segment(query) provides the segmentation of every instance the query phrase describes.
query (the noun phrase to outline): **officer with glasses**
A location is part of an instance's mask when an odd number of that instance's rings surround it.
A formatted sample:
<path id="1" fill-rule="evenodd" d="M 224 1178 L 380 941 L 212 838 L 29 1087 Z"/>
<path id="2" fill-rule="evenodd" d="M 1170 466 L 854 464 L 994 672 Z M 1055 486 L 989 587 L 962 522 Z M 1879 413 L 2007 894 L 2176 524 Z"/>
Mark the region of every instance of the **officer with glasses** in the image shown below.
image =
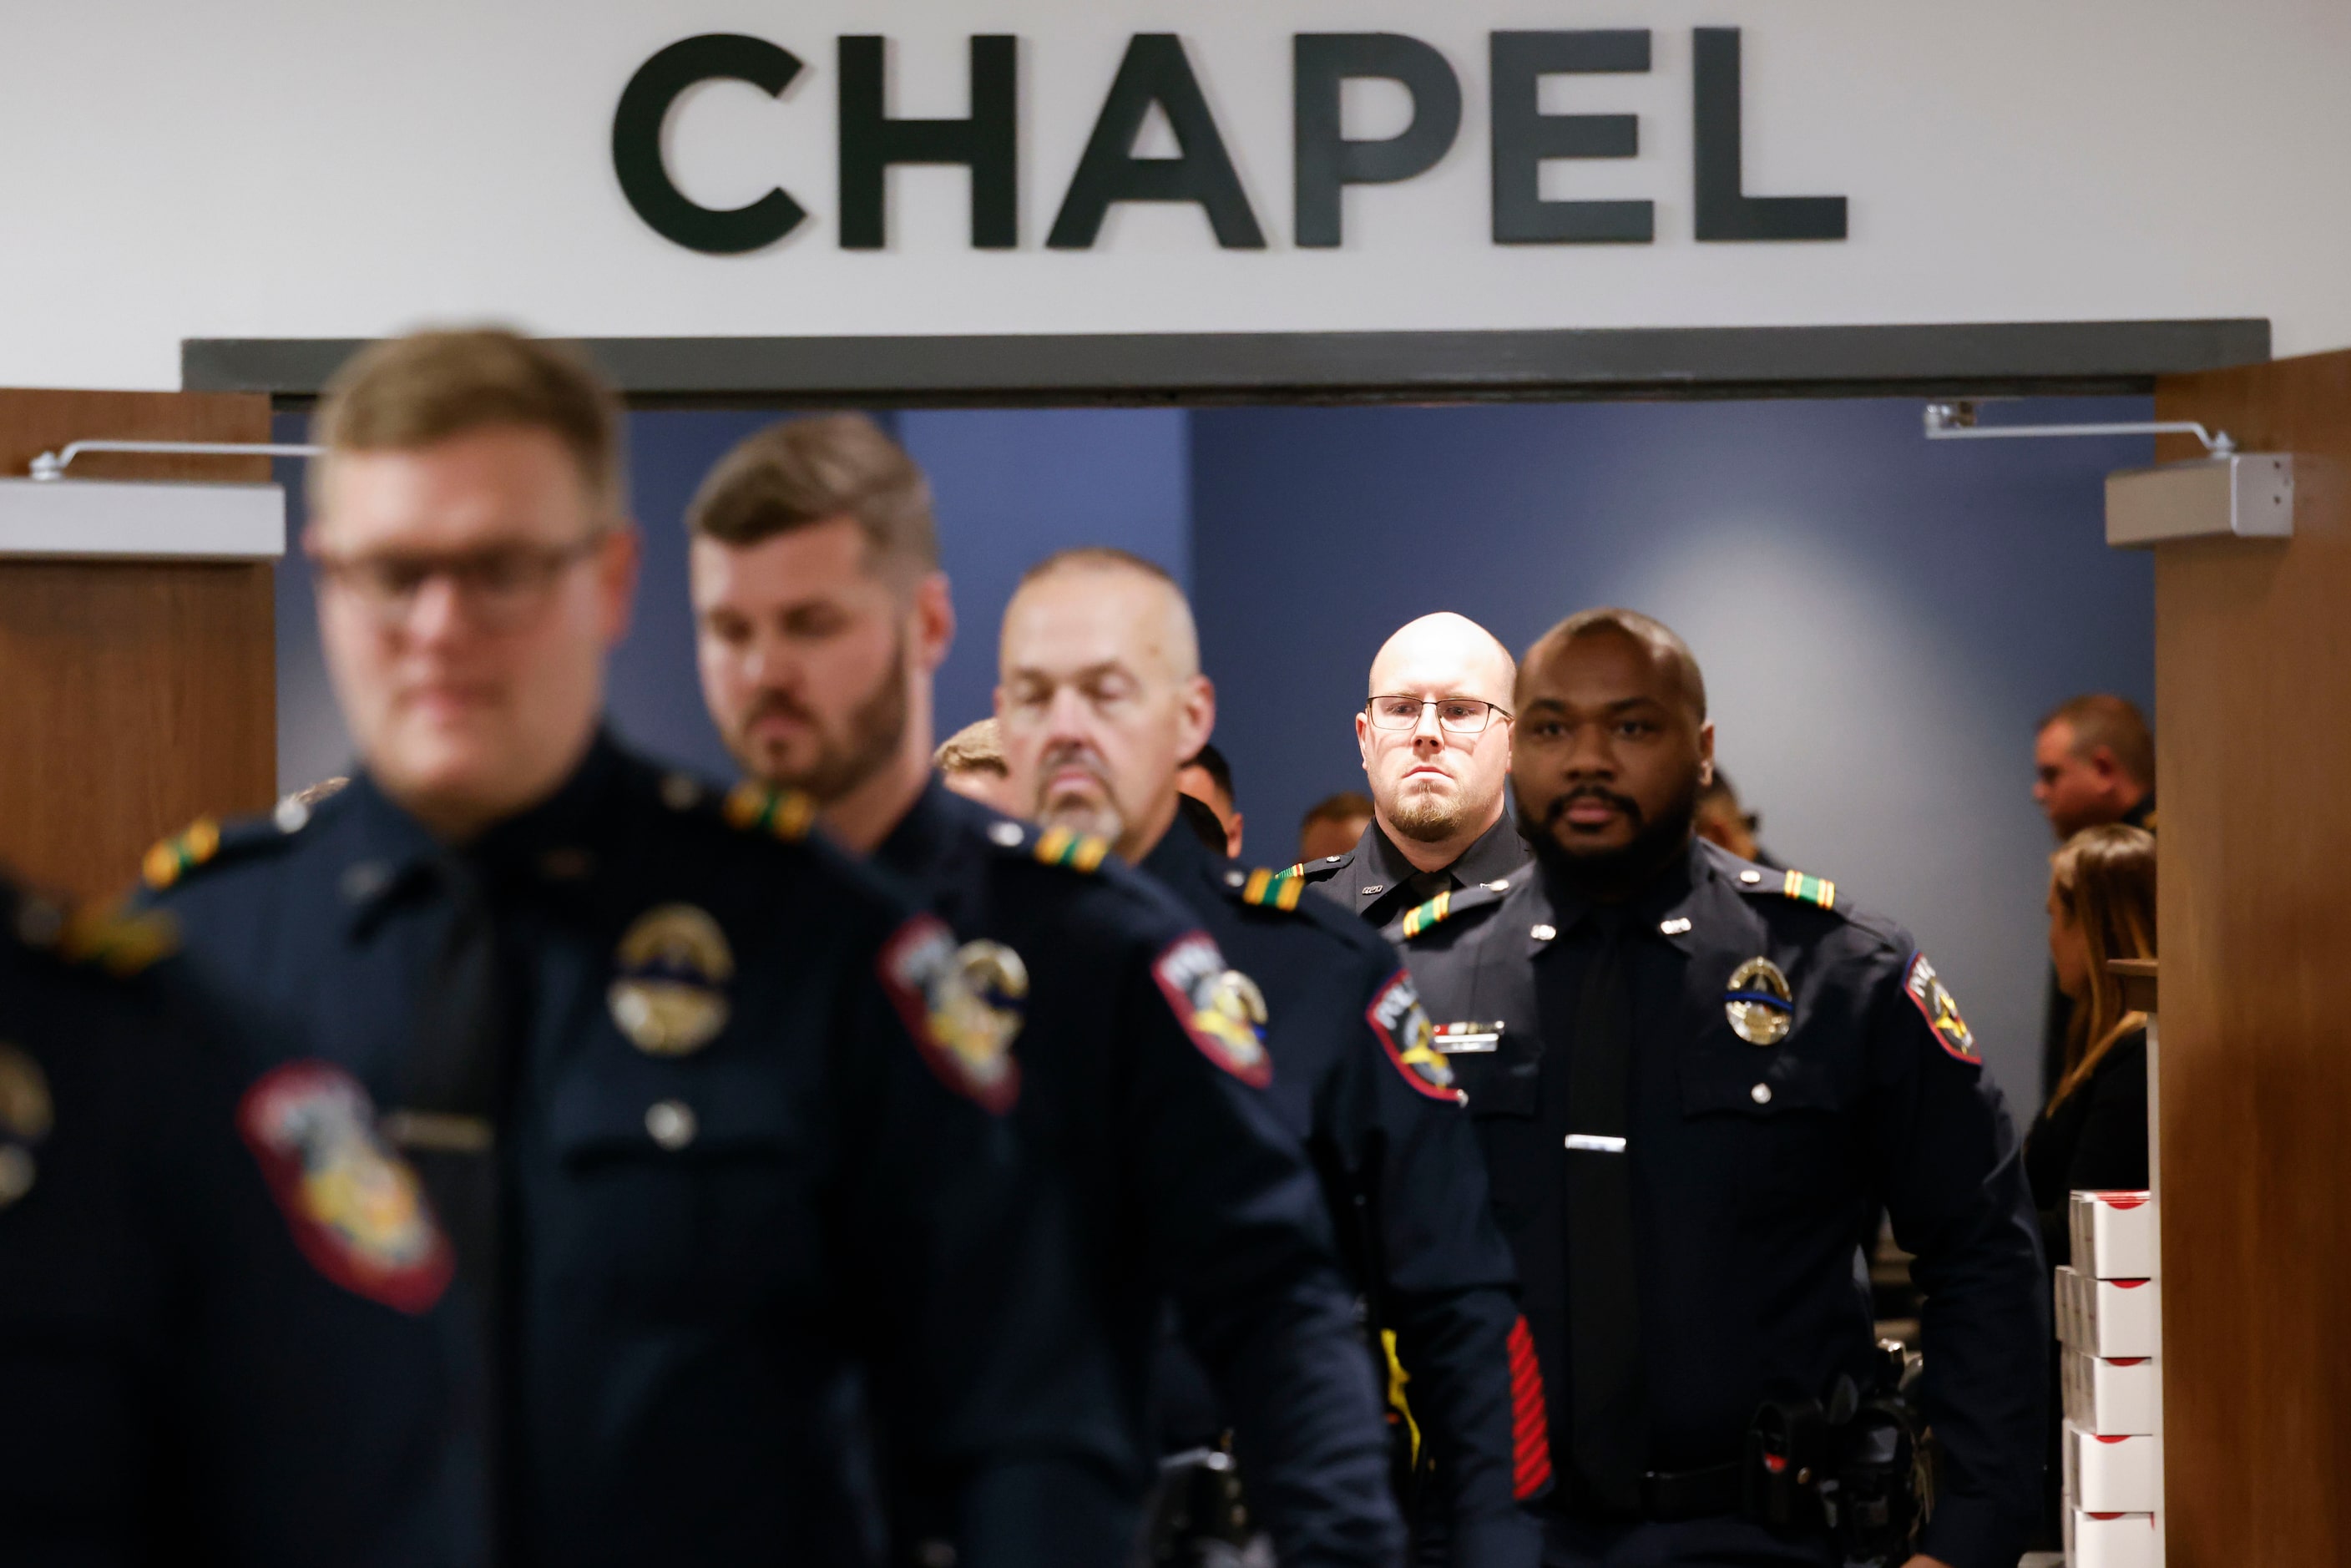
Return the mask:
<path id="1" fill-rule="evenodd" d="M 1375 814 L 1353 852 L 1291 867 L 1290 873 L 1377 928 L 1442 894 L 1506 883 L 1526 864 L 1530 854 L 1506 804 L 1515 665 L 1507 650 L 1484 628 L 1458 614 L 1439 612 L 1410 622 L 1388 639 L 1372 664 L 1367 701 L 1353 722 Z"/>

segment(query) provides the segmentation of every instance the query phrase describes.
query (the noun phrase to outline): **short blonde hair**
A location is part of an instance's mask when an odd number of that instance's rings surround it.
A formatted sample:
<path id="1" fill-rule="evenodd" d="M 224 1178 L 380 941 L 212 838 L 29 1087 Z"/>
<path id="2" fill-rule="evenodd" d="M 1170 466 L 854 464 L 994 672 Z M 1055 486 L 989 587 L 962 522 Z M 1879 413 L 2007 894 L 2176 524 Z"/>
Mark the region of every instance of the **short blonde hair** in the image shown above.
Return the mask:
<path id="1" fill-rule="evenodd" d="M 312 441 L 329 453 L 411 450 L 487 427 L 514 426 L 544 431 L 559 439 L 572 458 L 601 523 L 614 524 L 622 517 L 625 490 L 621 406 L 611 388 L 576 350 L 498 328 L 425 330 L 372 343 L 352 357 L 331 378 L 311 423 Z M 323 464 L 313 464 L 312 494 L 316 501 Z"/>
<path id="2" fill-rule="evenodd" d="M 997 721 L 992 717 L 980 720 L 962 728 L 937 747 L 933 759 L 935 768 L 946 775 L 980 771 L 991 772 L 999 777 L 1010 776 Z"/>

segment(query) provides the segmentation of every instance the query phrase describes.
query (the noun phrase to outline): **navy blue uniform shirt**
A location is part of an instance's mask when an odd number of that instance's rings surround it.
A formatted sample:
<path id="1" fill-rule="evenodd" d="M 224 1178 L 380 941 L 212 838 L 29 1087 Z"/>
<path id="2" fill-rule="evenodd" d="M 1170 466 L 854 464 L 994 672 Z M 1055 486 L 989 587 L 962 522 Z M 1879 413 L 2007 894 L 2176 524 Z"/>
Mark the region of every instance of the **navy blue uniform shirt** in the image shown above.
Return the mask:
<path id="1" fill-rule="evenodd" d="M 1378 1327 L 1395 1334 L 1405 1401 L 1433 1469 L 1432 1513 L 1447 1522 L 1452 1562 L 1464 1564 L 1534 1563 L 1541 1544 L 1534 1522 L 1516 1506 L 1549 1480 L 1539 1376 L 1515 1301 L 1515 1266 L 1489 1215 L 1481 1153 L 1447 1061 L 1435 1051 L 1427 1016 L 1394 949 L 1370 927 L 1324 899 L 1305 898 L 1302 880 L 1247 871 L 1207 847 L 1177 822 L 1141 864 L 1185 903 L 1232 963 L 1261 988 L 1275 1105 L 1313 1155 L 1335 1226 Z"/>
<path id="2" fill-rule="evenodd" d="M 19 1568 L 206 1564 L 277 1568 L 328 1563 L 413 1568 L 480 1563 L 482 1543 L 465 1479 L 478 1458 L 459 1426 L 445 1243 L 421 1202 L 413 1176 L 374 1140 L 366 1103 L 349 1077 L 316 1061 L 285 1062 L 257 1082 L 208 1020 L 160 989 L 157 971 L 140 973 L 168 944 L 169 917 L 68 922 L 57 907 L 0 885 L 0 1561 Z"/>
<path id="3" fill-rule="evenodd" d="M 1368 823 L 1357 845 L 1346 853 L 1299 863 L 1288 874 L 1303 878 L 1314 892 L 1376 929 L 1385 927 L 1410 908 L 1445 891 L 1456 891 L 1510 879 L 1529 862 L 1530 849 L 1507 807 L 1496 822 L 1471 842 L 1453 862 L 1435 873 L 1419 873 L 1375 821 Z"/>
<path id="4" fill-rule="evenodd" d="M 808 832 L 807 801 L 740 789 L 723 801 L 684 775 L 660 773 L 601 738 L 556 795 L 465 846 L 461 864 L 365 777 L 311 810 L 221 832 L 198 828 L 150 857 L 149 875 L 184 929 L 196 977 L 359 1078 L 413 1148 L 448 1145 L 454 1124 L 417 1113 L 406 1097 L 422 1056 L 438 961 L 469 875 L 496 926 L 503 1085 L 489 1145 L 504 1190 L 496 1267 L 456 1285 L 493 1323 L 481 1336 L 501 1539 L 512 1557 L 547 1564 L 815 1560 L 839 1549 L 840 1463 L 823 1406 L 848 1354 L 891 1352 L 924 1293 L 920 1257 L 954 1189 L 937 1172 L 984 1167 L 999 1124 L 925 1071 L 907 1027 L 945 1006 L 946 930 Z"/>
<path id="5" fill-rule="evenodd" d="M 1390 1563 L 1401 1551 L 1371 1369 L 1353 1331 L 1352 1302 L 1334 1267 L 1322 1197 L 1302 1150 L 1262 1091 L 1273 1067 L 1217 947 L 1165 892 L 1115 862 L 1103 841 L 1014 823 L 933 783 L 875 853 L 881 865 L 920 888 L 963 943 L 961 961 L 993 1005 L 956 1036 L 977 1080 L 1019 1096 L 1010 1115 L 1029 1166 L 1025 1189 L 996 1244 L 969 1259 L 977 1286 L 959 1296 L 995 1301 L 1013 1333 L 1009 1352 L 977 1365 L 939 1431 L 932 1463 L 971 1465 L 981 1453 L 1022 1450 L 1098 1477 L 1116 1505 L 1097 1521 L 1107 1538 L 1091 1561 L 1123 1561 L 1156 1458 L 1148 1386 L 1158 1321 L 1170 1295 L 1235 1424 L 1252 1506 L 1271 1529 L 1284 1564 Z M 1049 1502 L 1032 1522 L 1044 1536 L 1081 1524 Z"/>
<path id="6" fill-rule="evenodd" d="M 1825 1398 L 1839 1374 L 1865 1374 L 1874 1327 L 1854 1241 L 1872 1204 L 1882 1199 L 1924 1294 L 1924 1406 L 1947 1456 L 1940 1499 L 1921 1549 L 1959 1568 L 2012 1568 L 2038 1505 L 2047 1314 L 2034 1218 L 2010 1118 L 1948 993 L 1905 931 L 1849 909 L 1818 879 L 1758 868 L 1698 841 L 1627 905 L 1633 1041 L 1628 1128 L 1650 1469 L 1676 1473 L 1734 1461 L 1761 1400 Z M 1518 1253 L 1524 1306 L 1545 1372 L 1555 1454 L 1570 1451 L 1564 1207 L 1565 1081 L 1576 998 L 1596 939 L 1583 903 L 1538 869 L 1500 894 L 1476 889 L 1405 915 L 1396 931 L 1485 1145 L 1497 1216 Z M 1790 988 L 1784 1039 L 1759 1045 L 1740 1037 L 1728 1013 L 1734 977 L 1754 959 L 1766 960 Z M 1750 971 L 1741 995 L 1767 994 L 1771 983 Z"/>

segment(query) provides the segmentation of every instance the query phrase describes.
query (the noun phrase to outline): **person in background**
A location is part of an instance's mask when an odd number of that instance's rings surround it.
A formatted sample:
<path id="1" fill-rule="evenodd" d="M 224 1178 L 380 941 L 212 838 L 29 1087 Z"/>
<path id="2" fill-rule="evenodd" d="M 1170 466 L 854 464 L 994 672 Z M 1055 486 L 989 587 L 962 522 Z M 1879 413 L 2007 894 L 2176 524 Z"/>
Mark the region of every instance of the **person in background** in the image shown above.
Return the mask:
<path id="1" fill-rule="evenodd" d="M 1513 663 L 1505 648 L 1487 630 L 1456 612 L 1436 612 L 1410 622 L 1386 640 L 1370 667 L 1367 702 L 1354 716 L 1354 727 L 1374 806 L 1374 820 L 1351 851 L 1290 868 L 1318 893 L 1336 900 L 1376 928 L 1442 893 L 1507 880 L 1527 863 L 1529 851 L 1507 809 L 1506 783 L 1510 769 Z"/>
<path id="2" fill-rule="evenodd" d="M 1011 815 L 1004 786 L 1008 772 L 997 724 L 992 716 L 964 727 L 936 747 L 931 764 L 948 790 Z"/>
<path id="3" fill-rule="evenodd" d="M 1383 1568 L 1399 1550 L 1400 1526 L 1384 1484 L 1379 1410 L 1309 1159 L 1264 1090 L 1265 1053 L 1245 1004 L 1250 990 L 1188 911 L 1113 854 L 1113 841 L 1167 831 L 1176 794 L 1090 833 L 1014 822 L 949 793 L 932 775 L 934 678 L 956 632 L 926 479 L 904 451 L 868 418 L 846 415 L 785 422 L 745 439 L 706 476 L 687 512 L 699 670 L 712 719 L 746 774 L 814 796 L 831 837 L 915 891 L 954 930 L 948 1047 L 932 1059 L 938 1074 L 1001 1110 L 1014 1154 L 1009 1186 L 978 1183 L 946 1232 L 956 1262 L 928 1301 L 936 1349 L 918 1389 L 927 1418 L 883 1426 L 901 1558 L 979 1568 L 1105 1568 L 1126 1559 L 1159 1453 L 1151 1427 L 1152 1354 L 1165 1304 L 1173 1300 L 1227 1409 L 1253 1485 L 1249 1504 L 1290 1563 Z M 1104 667 L 1066 695 L 1072 706 L 1128 712 L 1140 699 L 1131 678 Z M 1162 759 L 1167 775 L 1206 738 L 1206 727 Z M 1077 755 L 1058 766 L 1099 777 L 1101 758 Z"/>
<path id="4" fill-rule="evenodd" d="M 1710 781 L 1701 789 L 1697 807 L 1696 833 L 1740 859 L 1772 870 L 1786 870 L 1784 863 L 1772 857 L 1759 843 L 1761 815 L 1746 810 L 1727 774 L 1717 768 Z"/>
<path id="5" fill-rule="evenodd" d="M 2051 1267 L 2069 1263 L 2068 1195 L 2075 1189 L 2143 1189 L 2148 1178 L 2147 1015 L 2124 1009 L 2118 979 L 2106 968 L 2111 959 L 2153 959 L 2156 956 L 2156 846 L 2153 835 L 2137 827 L 2111 824 L 2085 830 L 2067 841 L 2053 858 L 2048 896 L 2049 946 L 2058 984 L 2073 1005 L 2061 1077 L 2028 1136 L 2025 1158 Z"/>
<path id="6" fill-rule="evenodd" d="M 2071 698 L 2047 714 L 2038 727 L 2035 739 L 2033 799 L 2046 815 L 2057 841 L 2062 845 L 2085 829 L 2113 822 L 2154 831 L 2157 826 L 2153 733 L 2137 706 L 2112 694 L 2090 694 Z M 2073 1003 L 2053 976 L 2045 995 L 2041 1094 L 2050 1098 L 2065 1070 L 2065 1053 Z"/>
<path id="7" fill-rule="evenodd" d="M 1176 770 L 1176 782 L 1179 791 L 1209 806 L 1222 828 L 1224 855 L 1237 859 L 1242 854 L 1244 815 L 1236 809 L 1232 773 L 1228 760 L 1213 743 L 1204 745 Z"/>
<path id="8" fill-rule="evenodd" d="M 1222 982 L 1242 992 L 1272 1102 L 1311 1153 L 1391 1395 L 1401 1494 L 1456 1568 L 1535 1568 L 1540 1533 L 1515 1504 L 1550 1481 L 1531 1342 L 1516 1308 L 1510 1255 L 1487 1210 L 1487 1187 L 1474 1134 L 1416 993 L 1393 948 L 1357 919 L 1269 871 L 1243 869 L 1171 817 L 1197 803 L 1180 793 L 1181 758 L 1196 756 L 1215 721 L 1215 686 L 1200 670 L 1193 615 L 1182 591 L 1162 569 L 1120 550 L 1067 550 L 1030 569 L 1008 605 L 999 642 L 999 710 L 1014 785 L 1039 821 L 1118 838 L 1119 851 L 1177 895 L 1236 967 Z M 1176 1358 L 1162 1358 L 1163 1433 L 1170 1455 L 1213 1447 L 1225 1423 L 1210 1402 L 1169 1397 L 1200 1383 Z M 1118 692 L 1115 703 L 1085 695 L 1096 688 Z M 1244 1462 L 1243 1490 L 1258 1484 Z"/>
<path id="9" fill-rule="evenodd" d="M 1345 855 L 1353 851 L 1373 822 L 1374 812 L 1370 798 L 1359 791 L 1348 790 L 1332 794 L 1315 803 L 1304 815 L 1301 823 L 1298 859 L 1301 865 Z"/>

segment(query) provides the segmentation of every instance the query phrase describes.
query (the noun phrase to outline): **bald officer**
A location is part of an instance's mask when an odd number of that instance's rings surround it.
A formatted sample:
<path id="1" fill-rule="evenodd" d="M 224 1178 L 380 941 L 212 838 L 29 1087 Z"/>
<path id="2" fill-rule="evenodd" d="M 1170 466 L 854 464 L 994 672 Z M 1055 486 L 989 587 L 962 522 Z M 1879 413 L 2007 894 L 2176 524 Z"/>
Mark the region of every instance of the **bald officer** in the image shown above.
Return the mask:
<path id="1" fill-rule="evenodd" d="M 2038 1505 L 2046 1312 L 2036 1223 L 2011 1121 L 1950 993 L 1906 931 L 1853 908 L 1830 883 L 1746 863 L 1693 836 L 1693 811 L 1714 752 L 1701 672 L 1682 640 L 1646 615 L 1602 609 L 1567 619 L 1531 649 L 1519 673 L 1512 779 L 1539 863 L 1504 893 L 1473 888 L 1410 911 L 1397 925 L 1486 1148 L 1497 1213 L 1515 1245 L 1547 1387 L 1561 1485 L 1548 1505 L 1549 1562 L 1561 1568 L 1744 1563 L 1816 1567 L 1908 1555 L 1908 1432 L 1887 1391 L 1854 1239 L 1881 1200 L 1925 1293 L 1923 1410 L 1942 1448 L 1940 1493 L 1913 1564 L 2013 1568 Z"/>
<path id="2" fill-rule="evenodd" d="M 1481 626 L 1454 612 L 1437 612 L 1410 622 L 1387 639 L 1372 664 L 1367 701 L 1354 717 L 1355 734 L 1374 806 L 1374 818 L 1353 850 L 1291 868 L 1315 889 L 1377 927 L 1440 893 L 1508 879 L 1526 862 L 1527 849 L 1508 812 L 1505 797 L 1510 754 L 1512 660 L 1501 644 Z"/>
<path id="3" fill-rule="evenodd" d="M 1535 1563 L 1540 1541 L 1517 1504 L 1550 1480 L 1531 1341 L 1516 1311 L 1510 1258 L 1484 1210 L 1486 1186 L 1475 1141 L 1416 994 L 1393 949 L 1361 922 L 1319 900 L 1301 902 L 1296 882 L 1237 865 L 1176 820 L 1184 762 L 1204 746 L 1215 722 L 1215 686 L 1199 670 L 1196 632 L 1185 595 L 1162 569 L 1120 550 L 1068 550 L 1031 568 L 1008 608 L 999 650 L 999 712 L 1013 789 L 1040 821 L 1104 836 L 1182 899 L 1231 961 L 1270 1059 L 1264 1064 L 1273 1102 L 1312 1153 L 1373 1330 L 1372 1358 L 1389 1366 L 1416 1522 L 1447 1534 L 1447 1560 L 1466 1568 Z M 1200 1427 L 1168 1433 L 1173 1448 L 1213 1443 L 1219 1423 L 1210 1410 Z"/>

